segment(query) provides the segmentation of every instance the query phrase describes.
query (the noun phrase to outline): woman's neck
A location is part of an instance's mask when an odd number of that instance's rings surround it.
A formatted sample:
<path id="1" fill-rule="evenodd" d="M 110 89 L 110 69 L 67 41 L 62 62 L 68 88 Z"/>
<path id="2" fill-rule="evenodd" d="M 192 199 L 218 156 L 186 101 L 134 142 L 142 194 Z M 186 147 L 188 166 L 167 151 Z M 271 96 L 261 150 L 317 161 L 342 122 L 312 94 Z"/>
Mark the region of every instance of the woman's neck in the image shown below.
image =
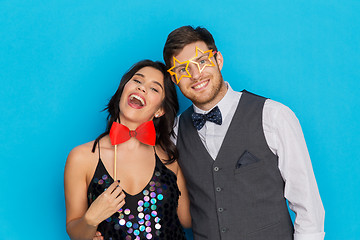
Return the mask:
<path id="1" fill-rule="evenodd" d="M 139 122 L 141 121 L 131 121 L 127 119 L 122 118 L 118 118 L 120 119 L 120 123 L 125 126 L 129 128 L 130 130 L 134 130 L 142 124 L 148 121 Z"/>

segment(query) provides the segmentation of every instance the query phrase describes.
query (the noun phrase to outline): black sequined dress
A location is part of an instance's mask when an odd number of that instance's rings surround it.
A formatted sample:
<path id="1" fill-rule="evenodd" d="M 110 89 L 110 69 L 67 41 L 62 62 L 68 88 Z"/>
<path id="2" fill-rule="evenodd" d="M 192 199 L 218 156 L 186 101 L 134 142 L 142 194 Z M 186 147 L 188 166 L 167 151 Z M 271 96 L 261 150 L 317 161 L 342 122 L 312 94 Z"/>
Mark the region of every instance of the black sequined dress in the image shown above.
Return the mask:
<path id="1" fill-rule="evenodd" d="M 156 163 L 152 178 L 145 188 L 136 195 L 130 195 L 124 191 L 126 195 L 125 200 L 125 204 L 120 210 L 98 225 L 98 229 L 102 234 L 106 240 L 114 240 L 123 239 L 128 240 L 132 239 L 141 240 L 146 239 L 163 240 L 179 240 L 186 239 L 177 215 L 177 208 L 180 192 L 177 186 L 177 176 L 163 164 L 155 153 Z M 99 152 L 99 159 L 98 164 L 91 182 L 88 188 L 88 206 L 114 182 L 101 160 Z"/>

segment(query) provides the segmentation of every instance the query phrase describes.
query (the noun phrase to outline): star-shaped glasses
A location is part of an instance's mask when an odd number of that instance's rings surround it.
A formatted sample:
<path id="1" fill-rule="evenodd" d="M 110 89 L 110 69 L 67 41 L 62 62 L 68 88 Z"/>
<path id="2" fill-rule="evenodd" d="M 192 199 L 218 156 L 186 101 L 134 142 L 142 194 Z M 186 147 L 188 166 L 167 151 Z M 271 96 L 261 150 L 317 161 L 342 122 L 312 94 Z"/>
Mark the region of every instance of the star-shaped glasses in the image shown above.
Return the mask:
<path id="1" fill-rule="evenodd" d="M 200 73 L 208 66 L 215 66 L 215 65 L 211 59 L 214 55 L 216 52 L 211 49 L 206 51 L 202 51 L 200 48 L 196 47 L 196 53 L 194 57 L 186 61 L 182 62 L 181 62 L 173 56 L 173 66 L 167 70 L 170 74 L 171 76 L 175 76 L 176 81 L 177 85 L 183 77 L 186 77 L 191 78 L 192 76 L 189 71 L 189 67 L 190 63 L 192 63 L 196 65 L 199 72 Z"/>

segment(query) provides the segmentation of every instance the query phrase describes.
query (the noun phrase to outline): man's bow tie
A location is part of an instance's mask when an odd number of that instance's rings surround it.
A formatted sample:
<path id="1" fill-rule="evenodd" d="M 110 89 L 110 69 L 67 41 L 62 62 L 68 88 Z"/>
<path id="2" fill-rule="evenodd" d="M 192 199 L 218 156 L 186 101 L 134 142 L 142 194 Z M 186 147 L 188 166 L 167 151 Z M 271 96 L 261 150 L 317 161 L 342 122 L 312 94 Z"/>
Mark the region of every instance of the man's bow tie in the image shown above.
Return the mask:
<path id="1" fill-rule="evenodd" d="M 112 145 L 116 145 L 127 141 L 132 137 L 134 137 L 140 141 L 141 142 L 145 144 L 153 146 L 155 145 L 156 137 L 155 127 L 154 126 L 153 121 L 149 121 L 142 124 L 134 130 L 129 130 L 129 128 L 119 123 L 115 122 L 114 121 L 111 128 L 109 134 L 111 142 Z"/>
<path id="2" fill-rule="evenodd" d="M 195 127 L 198 130 L 202 129 L 202 128 L 205 124 L 206 121 L 210 121 L 215 123 L 216 124 L 221 125 L 222 123 L 222 118 L 220 110 L 217 105 L 216 107 L 212 109 L 209 113 L 206 114 L 192 113 L 192 120 Z"/>

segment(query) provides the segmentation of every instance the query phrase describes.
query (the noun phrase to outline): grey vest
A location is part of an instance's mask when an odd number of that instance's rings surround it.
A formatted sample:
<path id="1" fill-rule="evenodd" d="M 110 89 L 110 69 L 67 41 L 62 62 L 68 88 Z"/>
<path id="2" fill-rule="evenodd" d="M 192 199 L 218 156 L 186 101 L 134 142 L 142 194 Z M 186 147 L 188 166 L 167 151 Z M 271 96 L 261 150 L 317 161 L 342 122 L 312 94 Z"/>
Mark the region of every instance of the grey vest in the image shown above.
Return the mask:
<path id="1" fill-rule="evenodd" d="M 221 240 L 289 240 L 293 239 L 293 227 L 284 196 L 284 182 L 278 168 L 278 159 L 269 148 L 264 135 L 262 121 L 262 114 L 265 98 L 244 91 L 241 98 L 236 111 L 215 161 L 211 157 L 204 146 L 190 118 L 193 111 L 192 105 L 180 116 L 177 144 L 180 153 L 179 162 L 185 177 L 191 203 L 192 226 L 195 240 L 206 239 Z"/>

